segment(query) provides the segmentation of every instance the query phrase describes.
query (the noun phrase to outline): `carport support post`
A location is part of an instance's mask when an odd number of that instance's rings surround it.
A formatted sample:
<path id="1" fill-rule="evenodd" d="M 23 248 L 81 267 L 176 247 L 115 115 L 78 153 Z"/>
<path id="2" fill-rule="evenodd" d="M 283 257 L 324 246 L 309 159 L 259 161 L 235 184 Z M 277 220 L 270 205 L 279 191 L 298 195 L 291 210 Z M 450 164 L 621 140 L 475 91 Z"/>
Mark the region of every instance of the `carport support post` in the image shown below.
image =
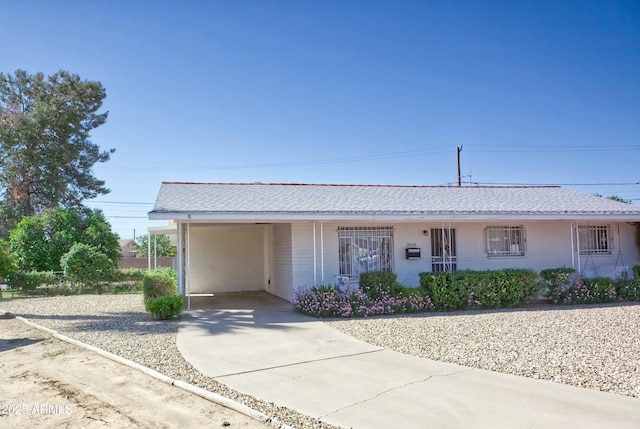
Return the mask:
<path id="1" fill-rule="evenodd" d="M 317 285 L 317 261 L 316 240 L 316 224 L 314 221 L 313 226 L 313 267 L 314 285 Z"/>
<path id="2" fill-rule="evenodd" d="M 178 273 L 178 293 L 183 296 L 185 296 L 185 276 L 184 272 L 185 262 L 185 251 L 184 253 L 185 248 L 184 227 L 182 223 L 179 223 L 177 228 L 178 240 L 177 253 L 178 267 L 177 265 Z"/>
<path id="3" fill-rule="evenodd" d="M 324 243 L 323 226 L 323 222 L 320 222 L 320 248 L 321 256 L 320 254 L 321 262 L 321 281 L 324 286 Z"/>
<path id="4" fill-rule="evenodd" d="M 576 243 L 577 251 L 578 275 L 581 275 L 581 268 L 580 247 L 580 238 L 578 222 L 576 220 L 576 227 L 575 225 L 576 233 Z"/>
<path id="5" fill-rule="evenodd" d="M 575 271 L 575 250 L 574 246 L 573 229 L 573 222 L 570 222 L 570 235 L 571 247 L 572 267 Z"/>
<path id="6" fill-rule="evenodd" d="M 187 223 L 187 279 L 187 309 L 190 313 L 190 302 L 191 298 L 190 293 L 191 277 L 191 271 L 190 248 L 190 223 Z"/>

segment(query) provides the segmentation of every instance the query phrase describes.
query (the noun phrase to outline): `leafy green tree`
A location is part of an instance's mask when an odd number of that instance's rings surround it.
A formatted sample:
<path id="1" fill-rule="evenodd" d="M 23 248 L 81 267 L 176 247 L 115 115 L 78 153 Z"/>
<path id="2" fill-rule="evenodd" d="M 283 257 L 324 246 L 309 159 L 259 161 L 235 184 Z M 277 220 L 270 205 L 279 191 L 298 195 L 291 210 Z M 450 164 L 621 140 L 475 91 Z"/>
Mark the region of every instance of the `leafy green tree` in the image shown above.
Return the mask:
<path id="1" fill-rule="evenodd" d="M 61 259 L 71 248 L 76 243 L 83 243 L 91 245 L 97 248 L 115 264 L 121 256 L 119 250 L 118 235 L 112 231 L 110 226 L 101 211 L 97 210 L 70 208 L 66 209 L 58 208 L 45 211 L 41 216 L 35 217 L 30 216 L 24 217 L 10 235 L 10 249 L 20 270 L 27 271 L 61 271 Z"/>
<path id="2" fill-rule="evenodd" d="M 17 70 L 14 75 L 0 73 L 0 226 L 7 230 L 13 229 L 23 216 L 39 215 L 46 209 L 60 206 L 79 207 L 85 199 L 110 192 L 102 181 L 93 176 L 92 168 L 95 163 L 108 161 L 113 150 L 101 151 L 98 145 L 90 141 L 90 131 L 106 122 L 108 112 L 98 113 L 106 96 L 105 90 L 100 82 L 82 80 L 78 76 L 62 70 L 46 78 L 42 73 L 31 75 L 23 70 Z"/>
<path id="3" fill-rule="evenodd" d="M 61 266 L 64 272 L 65 278 L 72 279 L 83 283 L 90 286 L 96 286 L 112 278 L 116 266 L 112 260 L 97 247 L 82 243 L 75 243 L 71 248 L 61 259 Z"/>
<path id="4" fill-rule="evenodd" d="M 8 244 L 6 241 L 0 239 L 0 277 L 5 278 L 10 274 L 17 271 L 17 267 L 11 257 Z"/>
<path id="5" fill-rule="evenodd" d="M 148 250 L 149 238 L 151 241 L 151 254 L 153 258 L 155 248 L 155 255 L 159 257 L 166 256 L 175 257 L 177 253 L 176 247 L 171 244 L 170 239 L 168 235 L 160 235 L 149 237 L 149 233 L 141 236 L 139 236 L 136 240 L 135 252 L 137 257 L 148 257 Z"/>

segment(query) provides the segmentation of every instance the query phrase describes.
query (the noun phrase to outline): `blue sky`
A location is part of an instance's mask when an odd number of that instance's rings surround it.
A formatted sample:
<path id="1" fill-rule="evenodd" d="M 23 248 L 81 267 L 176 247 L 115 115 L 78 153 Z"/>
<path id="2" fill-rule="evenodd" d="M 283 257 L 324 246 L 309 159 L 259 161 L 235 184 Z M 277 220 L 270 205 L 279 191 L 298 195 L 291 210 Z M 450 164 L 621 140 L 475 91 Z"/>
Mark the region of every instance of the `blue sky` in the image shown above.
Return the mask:
<path id="1" fill-rule="evenodd" d="M 457 183 L 456 147 L 461 147 L 462 182 L 484 184 L 560 184 L 585 192 L 619 196 L 640 203 L 640 1 L 349 1 L 42 1 L 19 2 L 0 0 L 1 24 L 0 72 L 13 73 L 17 68 L 48 74 L 63 69 L 103 84 L 108 94 L 103 108 L 110 113 L 106 124 L 94 131 L 91 138 L 103 148 L 117 149 L 109 162 L 95 166 L 96 177 L 105 180 L 112 192 L 86 204 L 102 209 L 123 239 L 146 232 L 146 226 L 157 225 L 145 219 L 162 181 L 337 183 L 441 185 Z"/>

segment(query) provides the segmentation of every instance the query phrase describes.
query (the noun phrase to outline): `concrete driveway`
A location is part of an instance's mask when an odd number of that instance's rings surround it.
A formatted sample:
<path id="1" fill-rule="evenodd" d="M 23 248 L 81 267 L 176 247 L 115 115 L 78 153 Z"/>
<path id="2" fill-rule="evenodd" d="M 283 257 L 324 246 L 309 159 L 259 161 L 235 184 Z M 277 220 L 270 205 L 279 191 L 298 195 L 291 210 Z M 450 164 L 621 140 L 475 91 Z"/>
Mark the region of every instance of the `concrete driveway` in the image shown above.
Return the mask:
<path id="1" fill-rule="evenodd" d="M 557 428 L 565 427 L 598 428 L 640 428 L 640 399 L 429 360 L 402 354 L 366 344 L 333 329 L 322 322 L 292 312 L 290 303 L 264 292 L 192 297 L 192 312 L 183 315 L 177 338 L 179 350 L 198 370 L 239 391 L 295 410 L 345 428 Z"/>

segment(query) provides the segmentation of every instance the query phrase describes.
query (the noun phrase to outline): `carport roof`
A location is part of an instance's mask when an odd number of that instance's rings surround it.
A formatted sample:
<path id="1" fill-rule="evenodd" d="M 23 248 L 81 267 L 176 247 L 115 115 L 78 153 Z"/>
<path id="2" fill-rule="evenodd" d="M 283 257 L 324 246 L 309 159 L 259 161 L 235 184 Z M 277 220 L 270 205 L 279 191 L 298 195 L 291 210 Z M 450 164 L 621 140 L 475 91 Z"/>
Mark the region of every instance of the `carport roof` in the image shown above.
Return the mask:
<path id="1" fill-rule="evenodd" d="M 332 220 L 442 220 L 465 219 L 469 220 L 492 219 L 551 219 L 640 221 L 640 207 L 556 186 L 464 186 L 460 187 L 448 186 L 355 185 L 247 183 L 217 183 L 163 182 L 149 218 L 155 220 L 245 221 Z"/>

